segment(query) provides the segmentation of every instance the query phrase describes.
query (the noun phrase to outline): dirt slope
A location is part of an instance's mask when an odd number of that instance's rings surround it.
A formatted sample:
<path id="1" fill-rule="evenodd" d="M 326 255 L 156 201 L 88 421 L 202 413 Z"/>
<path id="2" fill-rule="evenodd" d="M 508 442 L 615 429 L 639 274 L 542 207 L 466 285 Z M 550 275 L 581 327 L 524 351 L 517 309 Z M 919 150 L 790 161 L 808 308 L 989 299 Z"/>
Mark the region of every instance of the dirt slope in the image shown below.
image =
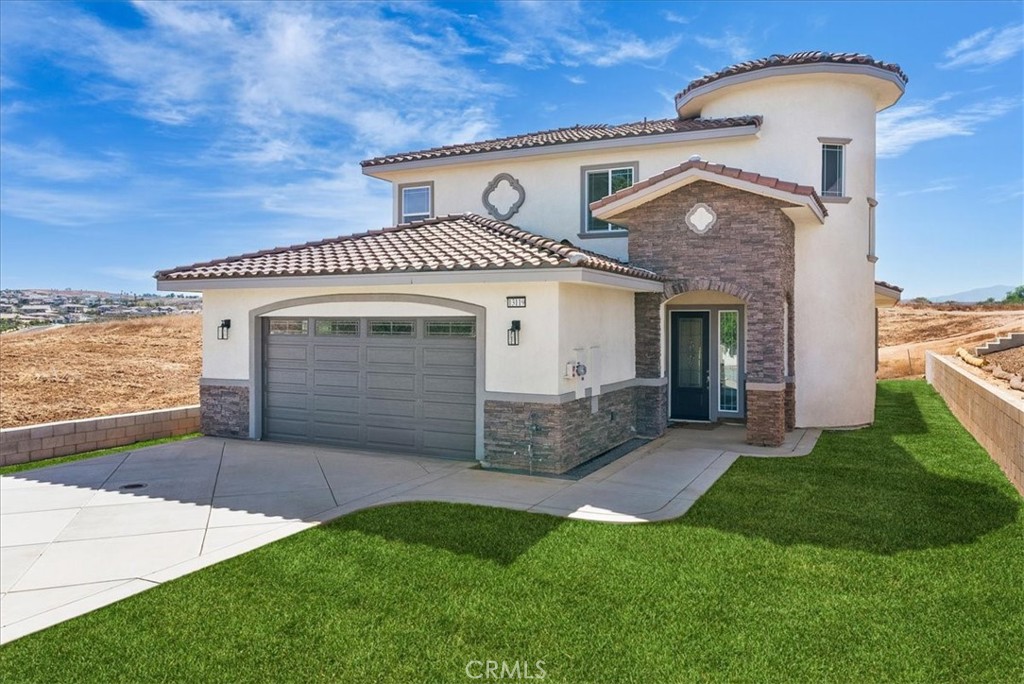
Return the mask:
<path id="1" fill-rule="evenodd" d="M 970 350 L 1002 334 L 1024 330 L 1024 310 L 981 310 L 955 311 L 919 308 L 896 307 L 879 311 L 879 378 L 892 378 L 923 374 L 925 350 L 946 354 L 952 353 L 960 345 Z"/>
<path id="2" fill-rule="evenodd" d="M 0 335 L 0 428 L 171 407 L 198 403 L 198 381 L 201 371 L 200 315 L 178 315 L 147 319 L 68 326 L 29 334 L 7 333 Z"/>

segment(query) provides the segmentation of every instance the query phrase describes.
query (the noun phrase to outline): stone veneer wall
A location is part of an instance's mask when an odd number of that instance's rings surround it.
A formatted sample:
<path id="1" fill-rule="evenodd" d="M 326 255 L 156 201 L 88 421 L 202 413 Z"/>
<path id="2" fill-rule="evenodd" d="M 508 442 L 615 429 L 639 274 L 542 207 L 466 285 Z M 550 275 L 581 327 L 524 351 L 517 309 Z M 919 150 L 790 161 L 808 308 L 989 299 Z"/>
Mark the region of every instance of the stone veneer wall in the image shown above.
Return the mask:
<path id="1" fill-rule="evenodd" d="M 200 410 L 197 405 L 175 408 L 11 428 L 0 430 L 0 465 L 4 466 L 132 444 L 136 442 L 195 433 L 199 430 Z"/>
<path id="2" fill-rule="evenodd" d="M 638 379 L 661 379 L 661 359 L 662 349 L 660 311 L 664 296 L 659 293 L 636 293 L 635 298 L 635 374 Z M 668 382 L 659 386 L 637 386 L 635 395 L 636 403 L 636 432 L 640 435 L 654 437 L 662 435 L 668 424 Z"/>
<path id="3" fill-rule="evenodd" d="M 245 438 L 250 437 L 249 422 L 249 388 L 245 385 L 229 385 L 207 384 L 200 382 L 200 396 L 201 432 L 207 436 Z"/>
<path id="4" fill-rule="evenodd" d="M 958 367 L 952 358 L 939 356 L 929 350 L 926 354 L 926 379 L 943 398 L 951 411 L 999 466 L 1019 492 L 1024 496 L 1024 399 L 1008 390 L 1002 390 Z"/>
<path id="5" fill-rule="evenodd" d="M 497 401 L 484 401 L 485 458 L 489 464 L 499 467 L 560 474 L 623 443 L 635 435 L 635 386 L 600 394 L 597 398 L 598 411 L 592 411 L 592 398 L 587 397 L 558 404 Z"/>
<path id="6" fill-rule="evenodd" d="M 623 214 L 615 220 L 629 226 L 629 260 L 632 265 L 652 270 L 672 280 L 666 288 L 666 298 L 687 291 L 712 290 L 731 294 L 745 300 L 746 332 L 746 382 L 779 390 L 747 389 L 747 413 L 748 441 L 757 444 L 781 444 L 785 430 L 785 357 L 787 353 L 784 328 L 785 302 L 792 299 L 795 268 L 795 239 L 793 223 L 780 209 L 791 205 L 784 202 L 701 180 L 650 201 Z M 637 376 L 650 365 L 649 354 L 661 354 L 661 323 L 649 300 L 637 296 Z M 685 214 L 700 201 L 714 209 L 718 219 L 708 232 L 700 236 L 685 225 Z M 793 307 L 790 307 L 790 334 L 792 339 Z M 777 398 L 762 395 L 768 392 L 779 394 Z"/>

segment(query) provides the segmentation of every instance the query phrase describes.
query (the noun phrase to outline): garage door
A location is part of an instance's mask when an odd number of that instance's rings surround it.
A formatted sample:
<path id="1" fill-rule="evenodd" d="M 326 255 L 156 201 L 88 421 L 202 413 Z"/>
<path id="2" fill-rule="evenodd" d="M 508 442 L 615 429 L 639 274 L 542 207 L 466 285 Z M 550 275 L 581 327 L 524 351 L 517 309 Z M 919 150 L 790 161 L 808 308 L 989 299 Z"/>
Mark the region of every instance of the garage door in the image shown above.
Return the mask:
<path id="1" fill-rule="evenodd" d="M 446 457 L 473 458 L 475 454 L 476 331 L 474 318 L 270 318 L 263 321 L 264 358 L 263 380 L 263 436 L 272 440 L 310 442 L 365 449 L 410 452 Z"/>

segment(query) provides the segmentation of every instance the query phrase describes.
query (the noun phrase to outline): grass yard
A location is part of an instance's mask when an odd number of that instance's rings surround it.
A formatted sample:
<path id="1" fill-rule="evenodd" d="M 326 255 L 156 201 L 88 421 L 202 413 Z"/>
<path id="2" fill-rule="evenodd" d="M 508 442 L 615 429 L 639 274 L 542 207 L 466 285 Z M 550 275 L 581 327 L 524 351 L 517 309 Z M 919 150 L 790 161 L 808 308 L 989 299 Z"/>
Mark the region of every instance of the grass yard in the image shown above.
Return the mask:
<path id="1" fill-rule="evenodd" d="M 463 505 L 417 503 L 367 510 L 265 547 L 0 648 L 0 678 L 5 682 L 293 681 L 468 682 L 466 663 L 487 660 L 528 663 L 536 679 L 538 661 L 550 682 L 803 681 L 903 681 L 1018 682 L 1024 679 L 1024 527 L 1021 498 L 930 388 L 921 381 L 892 381 L 878 387 L 878 423 L 867 431 L 825 433 L 812 456 L 794 459 L 741 459 L 685 517 L 668 523 L 616 526 Z"/>

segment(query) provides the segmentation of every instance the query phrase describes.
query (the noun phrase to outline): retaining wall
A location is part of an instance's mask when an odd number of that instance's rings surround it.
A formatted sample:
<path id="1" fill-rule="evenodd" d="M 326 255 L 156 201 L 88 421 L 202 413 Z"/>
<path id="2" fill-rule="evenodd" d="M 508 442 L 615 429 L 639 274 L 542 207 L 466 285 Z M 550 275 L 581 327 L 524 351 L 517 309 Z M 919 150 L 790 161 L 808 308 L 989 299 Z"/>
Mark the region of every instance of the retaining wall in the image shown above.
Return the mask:
<path id="1" fill-rule="evenodd" d="M 198 405 L 175 408 L 35 425 L 0 430 L 0 465 L 10 465 L 126 445 L 141 441 L 195 433 L 200 430 L 200 411 Z"/>
<path id="2" fill-rule="evenodd" d="M 944 357 L 928 351 L 926 355 L 926 379 L 941 395 L 952 412 L 962 424 L 986 450 L 1021 494 L 1024 495 L 1024 399 L 1007 390 L 995 386 L 959 367 L 951 357 Z"/>

